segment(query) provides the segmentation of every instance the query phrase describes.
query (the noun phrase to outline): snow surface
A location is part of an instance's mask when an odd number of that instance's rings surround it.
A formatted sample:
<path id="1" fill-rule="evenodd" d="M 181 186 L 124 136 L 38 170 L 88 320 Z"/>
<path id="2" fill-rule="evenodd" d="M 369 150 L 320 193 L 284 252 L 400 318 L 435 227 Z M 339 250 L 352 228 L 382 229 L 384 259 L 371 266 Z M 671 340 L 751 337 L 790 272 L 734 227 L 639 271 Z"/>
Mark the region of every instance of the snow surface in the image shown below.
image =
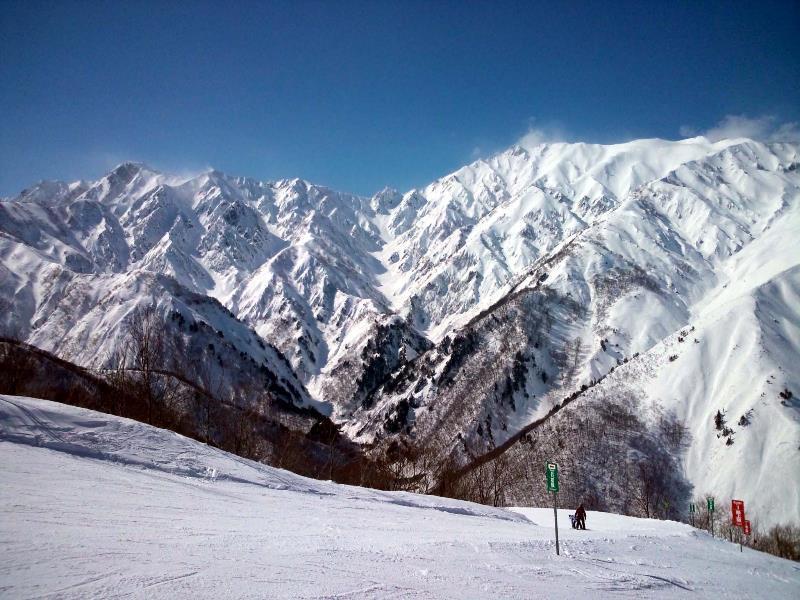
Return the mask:
<path id="1" fill-rule="evenodd" d="M 797 598 L 800 593 L 800 565 L 739 547 L 677 523 L 589 512 L 586 532 L 569 529 L 566 509 L 559 511 L 562 554 L 556 557 L 552 537 L 552 508 L 499 509 L 430 496 L 383 492 L 316 481 L 233 456 L 170 432 L 125 419 L 38 399 L 0 395 L 0 597 L 38 597 L 363 598 L 575 598 L 590 597 L 661 598 Z"/>

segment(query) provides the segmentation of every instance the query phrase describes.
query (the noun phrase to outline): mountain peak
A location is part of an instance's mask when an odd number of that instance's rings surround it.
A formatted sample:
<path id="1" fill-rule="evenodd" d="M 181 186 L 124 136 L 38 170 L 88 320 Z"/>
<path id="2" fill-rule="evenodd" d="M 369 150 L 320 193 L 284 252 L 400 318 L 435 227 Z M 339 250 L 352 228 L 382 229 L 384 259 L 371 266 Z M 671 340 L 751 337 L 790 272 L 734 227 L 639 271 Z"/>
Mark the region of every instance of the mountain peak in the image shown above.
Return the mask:
<path id="1" fill-rule="evenodd" d="M 400 194 L 398 190 L 387 186 L 375 194 L 370 201 L 371 208 L 378 213 L 386 214 L 397 206 L 402 200 L 402 194 Z"/>
<path id="2" fill-rule="evenodd" d="M 143 170 L 147 170 L 152 172 L 156 172 L 144 162 L 136 161 L 124 161 L 118 164 L 112 171 L 121 173 L 124 172 L 138 172 Z"/>
<path id="3" fill-rule="evenodd" d="M 138 175 L 145 173 L 149 175 L 157 175 L 159 173 L 144 163 L 133 161 L 125 161 L 116 166 L 107 176 L 111 179 L 115 179 L 125 184 L 129 183 Z"/>

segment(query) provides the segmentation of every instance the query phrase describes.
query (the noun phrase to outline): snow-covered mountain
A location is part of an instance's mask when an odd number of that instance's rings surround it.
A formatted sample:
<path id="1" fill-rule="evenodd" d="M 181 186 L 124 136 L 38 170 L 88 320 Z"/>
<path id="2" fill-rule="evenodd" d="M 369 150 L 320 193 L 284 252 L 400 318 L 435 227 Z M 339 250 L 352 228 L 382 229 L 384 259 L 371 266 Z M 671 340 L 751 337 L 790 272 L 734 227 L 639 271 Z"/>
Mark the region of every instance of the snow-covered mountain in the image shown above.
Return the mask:
<path id="1" fill-rule="evenodd" d="M 800 151 L 796 145 L 733 139 L 716 142 L 695 138 L 681 141 L 641 140 L 615 145 L 556 143 L 514 148 L 461 169 L 421 189 L 402 194 L 388 189 L 366 199 L 296 180 L 266 183 L 210 172 L 183 180 L 127 162 L 96 182 L 43 182 L 0 204 L 0 298 L 2 331 L 86 365 L 102 367 L 113 353 L 135 306 L 155 304 L 194 362 L 214 359 L 226 373 L 278 382 L 292 402 L 332 414 L 353 438 L 364 441 L 403 435 L 444 444 L 462 462 L 501 443 L 585 384 L 587 396 L 627 390 L 648 406 L 671 410 L 686 420 L 693 438 L 686 460 L 687 475 L 698 490 L 746 494 L 774 519 L 800 519 L 796 482 L 800 467 L 800 372 Z M 717 410 L 725 414 L 726 435 L 715 427 Z"/>

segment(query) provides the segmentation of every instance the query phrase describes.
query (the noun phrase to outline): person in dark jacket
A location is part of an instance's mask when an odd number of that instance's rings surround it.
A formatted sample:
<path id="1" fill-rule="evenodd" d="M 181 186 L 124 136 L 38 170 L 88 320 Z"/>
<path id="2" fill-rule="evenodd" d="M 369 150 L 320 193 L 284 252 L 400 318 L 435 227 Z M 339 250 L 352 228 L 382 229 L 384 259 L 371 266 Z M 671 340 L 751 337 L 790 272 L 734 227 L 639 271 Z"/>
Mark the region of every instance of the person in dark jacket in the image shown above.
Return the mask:
<path id="1" fill-rule="evenodd" d="M 577 523 L 577 528 L 585 530 L 586 528 L 585 522 L 586 516 L 586 512 L 584 507 L 582 503 L 581 503 L 575 512 L 575 519 Z"/>

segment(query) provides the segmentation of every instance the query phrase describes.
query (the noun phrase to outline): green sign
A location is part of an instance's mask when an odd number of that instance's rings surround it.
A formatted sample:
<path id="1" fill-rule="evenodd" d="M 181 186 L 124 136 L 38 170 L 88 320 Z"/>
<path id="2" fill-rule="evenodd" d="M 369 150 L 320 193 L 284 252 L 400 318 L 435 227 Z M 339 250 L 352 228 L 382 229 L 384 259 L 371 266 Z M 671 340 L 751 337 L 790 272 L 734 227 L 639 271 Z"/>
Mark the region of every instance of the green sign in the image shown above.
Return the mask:
<path id="1" fill-rule="evenodd" d="M 709 497 L 708 499 L 707 497 L 707 503 L 708 511 L 710 512 L 714 512 L 715 508 L 714 507 L 714 499 L 713 497 Z"/>
<path id="2" fill-rule="evenodd" d="M 690 513 L 694 513 L 696 512 L 696 508 L 694 503 L 690 503 L 689 511 Z"/>
<path id="3" fill-rule="evenodd" d="M 559 492 L 558 473 L 558 466 L 554 463 L 547 463 L 546 468 L 547 492 Z"/>

